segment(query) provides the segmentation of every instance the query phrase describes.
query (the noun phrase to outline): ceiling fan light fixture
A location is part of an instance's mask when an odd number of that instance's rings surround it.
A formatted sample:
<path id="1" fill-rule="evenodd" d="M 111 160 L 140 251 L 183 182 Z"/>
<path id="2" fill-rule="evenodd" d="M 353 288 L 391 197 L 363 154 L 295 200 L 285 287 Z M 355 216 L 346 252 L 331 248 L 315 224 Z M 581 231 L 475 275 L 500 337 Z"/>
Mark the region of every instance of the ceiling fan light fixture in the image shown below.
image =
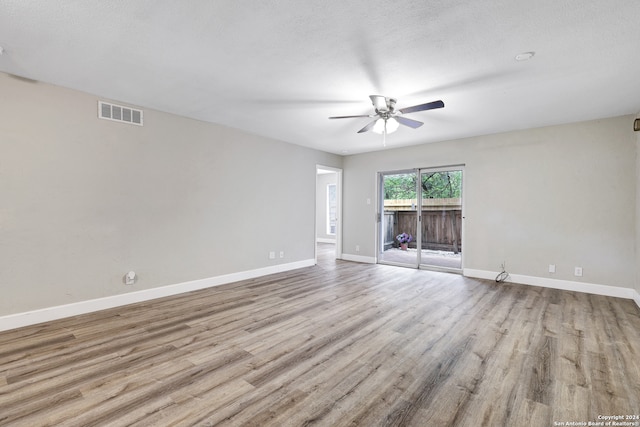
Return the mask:
<path id="1" fill-rule="evenodd" d="M 377 119 L 373 128 L 372 129 L 373 132 L 377 134 L 382 134 L 384 131 L 384 119 L 380 118 L 381 119 Z"/>
<path id="2" fill-rule="evenodd" d="M 398 121 L 392 117 L 386 120 L 386 133 L 389 134 L 394 132 L 398 129 L 399 125 Z M 385 133 L 385 119 L 379 118 L 372 129 L 373 133 L 381 134 Z"/>
<path id="3" fill-rule="evenodd" d="M 392 117 L 387 120 L 386 127 L 386 131 L 387 133 L 391 133 L 395 132 L 398 128 L 399 127 L 399 123 L 396 119 Z"/>

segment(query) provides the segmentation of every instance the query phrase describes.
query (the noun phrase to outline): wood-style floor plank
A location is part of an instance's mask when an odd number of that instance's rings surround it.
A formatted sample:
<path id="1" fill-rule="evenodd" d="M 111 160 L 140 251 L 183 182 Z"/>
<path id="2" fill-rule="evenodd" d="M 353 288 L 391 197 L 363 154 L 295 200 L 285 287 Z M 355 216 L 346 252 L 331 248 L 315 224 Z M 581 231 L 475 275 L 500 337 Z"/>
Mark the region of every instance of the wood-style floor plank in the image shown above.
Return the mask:
<path id="1" fill-rule="evenodd" d="M 0 333 L 0 425 L 23 426 L 380 426 L 548 426 L 567 421 L 597 421 L 598 415 L 640 415 L 640 311 L 633 301 L 565 291 L 471 279 L 456 275 L 377 265 L 367 265 L 332 260 L 325 245 L 317 266 Z"/>

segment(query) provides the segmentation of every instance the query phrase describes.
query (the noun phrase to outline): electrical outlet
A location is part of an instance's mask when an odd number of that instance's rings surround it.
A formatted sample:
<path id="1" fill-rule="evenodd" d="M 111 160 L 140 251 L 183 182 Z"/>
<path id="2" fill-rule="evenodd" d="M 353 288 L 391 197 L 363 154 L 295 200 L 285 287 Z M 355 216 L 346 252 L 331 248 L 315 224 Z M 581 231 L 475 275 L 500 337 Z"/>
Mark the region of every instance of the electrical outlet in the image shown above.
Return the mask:
<path id="1" fill-rule="evenodd" d="M 555 264 L 549 264 L 548 272 L 550 273 L 554 273 L 556 272 L 556 268 Z"/>
<path id="2" fill-rule="evenodd" d="M 275 251 L 270 251 L 269 254 L 269 259 L 271 259 L 272 260 L 276 258 L 276 256 Z"/>
<path id="3" fill-rule="evenodd" d="M 124 275 L 124 281 L 125 285 L 132 285 L 136 282 L 137 278 L 137 276 L 135 272 L 134 271 L 130 271 Z"/>
<path id="4" fill-rule="evenodd" d="M 280 251 L 279 253 L 279 257 L 282 258 L 284 258 L 285 254 L 284 251 Z"/>
<path id="5" fill-rule="evenodd" d="M 355 248 L 356 252 L 359 252 L 360 250 L 360 246 L 358 245 L 357 244 Z"/>
<path id="6" fill-rule="evenodd" d="M 578 277 L 584 276 L 583 275 L 583 271 L 582 267 L 575 267 L 574 271 L 574 275 Z"/>

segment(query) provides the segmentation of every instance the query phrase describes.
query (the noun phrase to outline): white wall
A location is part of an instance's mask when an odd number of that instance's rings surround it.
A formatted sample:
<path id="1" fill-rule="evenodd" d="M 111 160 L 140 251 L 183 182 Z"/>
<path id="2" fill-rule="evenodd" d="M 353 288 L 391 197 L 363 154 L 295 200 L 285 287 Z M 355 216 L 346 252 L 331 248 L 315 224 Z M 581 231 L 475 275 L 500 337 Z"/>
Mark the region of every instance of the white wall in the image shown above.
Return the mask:
<path id="1" fill-rule="evenodd" d="M 327 218 L 328 214 L 327 203 L 327 186 L 330 184 L 337 184 L 337 173 L 327 173 L 323 174 L 318 174 L 317 178 L 316 199 L 316 232 L 317 238 L 321 241 L 336 241 L 336 235 L 331 235 L 327 233 Z"/>
<path id="2" fill-rule="evenodd" d="M 341 167 L 342 157 L 248 134 L 232 129 L 145 109 L 144 128 L 97 119 L 97 97 L 42 83 L 28 83 L 0 73 L 0 216 L 0 316 L 113 295 L 314 258 L 315 239 L 315 200 L 316 164 Z M 140 279 L 134 286 L 124 286 L 122 276 L 129 270 L 136 270 Z M 285 259 L 268 260 L 268 251 L 285 251 Z"/>
<path id="3" fill-rule="evenodd" d="M 506 262 L 507 271 L 514 274 L 631 288 L 635 286 L 637 257 L 635 253 L 636 203 L 636 139 L 631 126 L 633 116 L 614 118 L 436 143 L 345 157 L 344 163 L 344 222 L 343 253 L 371 257 L 375 257 L 375 203 L 367 205 L 366 198 L 376 199 L 376 172 L 445 165 L 465 164 L 465 205 L 464 268 L 498 272 L 502 262 Z M 573 276 L 574 266 L 583 266 L 584 276 L 580 278 Z M 558 269 L 555 274 L 548 273 L 548 265 L 554 263 Z M 355 253 L 355 245 L 360 245 L 361 252 Z M 394 144 L 392 135 L 387 145 Z"/>

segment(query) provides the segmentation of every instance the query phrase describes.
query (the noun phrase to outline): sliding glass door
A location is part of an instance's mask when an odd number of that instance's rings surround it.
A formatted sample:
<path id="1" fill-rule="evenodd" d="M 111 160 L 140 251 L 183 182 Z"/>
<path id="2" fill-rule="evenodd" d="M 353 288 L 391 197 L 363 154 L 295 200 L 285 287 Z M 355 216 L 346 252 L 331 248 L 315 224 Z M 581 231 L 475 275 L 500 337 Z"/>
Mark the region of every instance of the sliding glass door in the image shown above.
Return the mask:
<path id="1" fill-rule="evenodd" d="M 420 170 L 421 218 L 421 244 L 420 265 L 432 268 L 460 270 L 462 266 L 462 188 L 463 171 L 461 167 L 450 167 L 452 168 L 428 169 Z"/>
<path id="2" fill-rule="evenodd" d="M 417 189 L 418 173 L 415 169 L 405 171 L 381 173 L 379 177 L 380 199 L 380 212 L 378 238 L 379 244 L 378 261 L 382 263 L 418 267 L 417 233 L 418 209 Z"/>
<path id="3" fill-rule="evenodd" d="M 454 271 L 462 270 L 462 210 L 463 166 L 436 168 L 379 173 L 380 194 L 378 244 L 378 262 L 388 264 Z"/>

